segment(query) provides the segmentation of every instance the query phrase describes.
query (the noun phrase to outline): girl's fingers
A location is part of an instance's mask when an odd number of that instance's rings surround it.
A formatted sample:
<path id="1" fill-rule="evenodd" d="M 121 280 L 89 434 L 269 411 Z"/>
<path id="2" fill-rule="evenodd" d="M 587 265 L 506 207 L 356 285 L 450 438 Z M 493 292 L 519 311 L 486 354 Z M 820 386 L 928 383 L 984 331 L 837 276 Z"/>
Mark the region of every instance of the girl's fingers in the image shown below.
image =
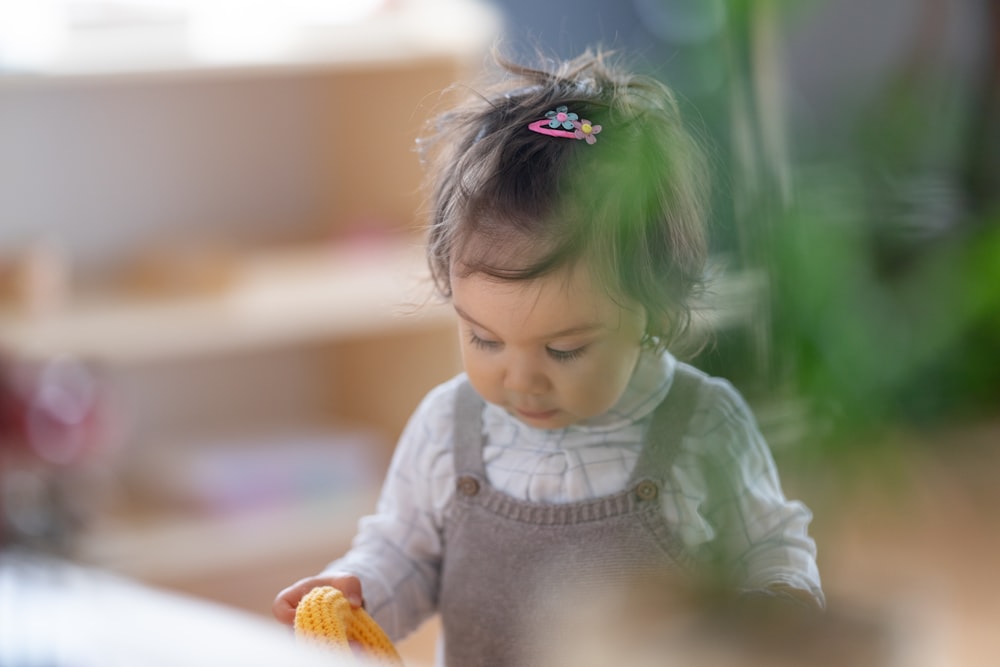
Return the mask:
<path id="1" fill-rule="evenodd" d="M 291 626 L 294 624 L 295 611 L 299 601 L 315 586 L 307 581 L 301 581 L 281 591 L 275 599 L 272 606 L 272 612 L 276 619 L 282 623 Z"/>
<path id="2" fill-rule="evenodd" d="M 272 613 L 277 620 L 283 624 L 290 626 L 294 624 L 295 611 L 296 605 L 294 605 L 286 598 L 279 596 L 274 601 L 272 607 Z"/>
<path id="3" fill-rule="evenodd" d="M 279 593 L 272 604 L 272 613 L 277 620 L 286 625 L 293 626 L 297 607 L 301 599 L 315 588 L 328 585 L 336 588 L 342 592 L 353 608 L 363 607 L 363 599 L 360 580 L 351 574 L 343 576 L 307 578 L 299 581 L 286 588 Z"/>

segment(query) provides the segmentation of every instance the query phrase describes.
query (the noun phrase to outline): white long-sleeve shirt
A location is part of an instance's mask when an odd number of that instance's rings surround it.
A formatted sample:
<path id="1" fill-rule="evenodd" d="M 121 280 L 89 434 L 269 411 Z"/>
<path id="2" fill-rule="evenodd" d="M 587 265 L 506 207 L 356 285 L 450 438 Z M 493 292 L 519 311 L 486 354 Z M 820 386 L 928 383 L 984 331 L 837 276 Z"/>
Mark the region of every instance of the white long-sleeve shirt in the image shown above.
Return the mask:
<path id="1" fill-rule="evenodd" d="M 692 416 L 661 497 L 664 514 L 691 554 L 718 552 L 732 555 L 728 565 L 747 591 L 782 583 L 811 593 L 822 603 L 823 597 L 816 561 L 815 543 L 807 534 L 812 515 L 802 503 L 785 499 L 773 458 L 743 397 L 725 380 L 703 376 Z M 374 514 L 361 520 L 351 551 L 328 567 L 327 571 L 350 572 L 361 578 L 367 609 L 394 640 L 402 638 L 436 610 L 443 527 L 449 518 L 456 484 L 453 455 L 455 389 L 463 379 L 461 375 L 433 389 L 416 409 L 399 441 Z M 615 493 L 625 488 L 641 450 L 654 410 L 668 394 L 678 362 L 671 355 L 643 354 L 624 394 L 611 411 L 586 421 L 556 430 L 533 429 L 495 405 L 487 404 L 483 414 L 485 467 L 491 485 L 515 498 L 546 503 L 567 503 Z M 727 483 L 724 488 L 715 483 L 721 470 Z M 488 567 L 489 554 L 483 554 L 484 567 Z"/>

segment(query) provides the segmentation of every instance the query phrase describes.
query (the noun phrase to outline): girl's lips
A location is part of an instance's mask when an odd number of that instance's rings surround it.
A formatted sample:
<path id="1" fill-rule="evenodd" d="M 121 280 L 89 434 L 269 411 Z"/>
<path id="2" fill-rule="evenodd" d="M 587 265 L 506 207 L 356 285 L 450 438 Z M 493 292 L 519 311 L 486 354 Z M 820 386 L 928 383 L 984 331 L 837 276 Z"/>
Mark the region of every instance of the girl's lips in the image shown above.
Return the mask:
<path id="1" fill-rule="evenodd" d="M 559 411 L 555 409 L 544 411 L 532 411 L 520 409 L 514 409 L 517 415 L 523 418 L 538 421 L 542 421 L 554 417 Z"/>

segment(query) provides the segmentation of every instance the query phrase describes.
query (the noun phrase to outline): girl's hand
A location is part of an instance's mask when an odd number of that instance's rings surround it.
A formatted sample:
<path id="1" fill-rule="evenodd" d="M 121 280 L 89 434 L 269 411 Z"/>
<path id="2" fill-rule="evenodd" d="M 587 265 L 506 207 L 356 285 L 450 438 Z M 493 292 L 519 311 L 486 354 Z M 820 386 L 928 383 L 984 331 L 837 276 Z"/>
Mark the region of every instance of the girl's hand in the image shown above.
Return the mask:
<path id="1" fill-rule="evenodd" d="M 325 586 L 331 586 L 341 591 L 354 608 L 364 606 L 360 580 L 355 576 L 346 573 L 304 578 L 284 589 L 276 596 L 272 606 L 272 613 L 279 622 L 289 626 L 294 626 L 295 612 L 300 600 L 314 588 Z"/>

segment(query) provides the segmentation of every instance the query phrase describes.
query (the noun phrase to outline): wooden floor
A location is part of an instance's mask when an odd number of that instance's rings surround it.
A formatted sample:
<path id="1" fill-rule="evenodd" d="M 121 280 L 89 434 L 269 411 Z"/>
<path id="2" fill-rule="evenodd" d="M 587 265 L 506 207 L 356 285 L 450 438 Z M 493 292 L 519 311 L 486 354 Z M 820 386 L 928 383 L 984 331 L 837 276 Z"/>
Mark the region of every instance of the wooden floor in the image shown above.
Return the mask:
<path id="1" fill-rule="evenodd" d="M 912 651 L 909 666 L 946 667 L 997 667 L 1000 663 L 1000 467 L 1000 419 L 974 425 L 900 436 L 898 453 L 870 469 L 840 478 L 800 480 L 799 495 L 812 504 L 816 516 L 813 527 L 819 550 L 819 564 L 831 608 L 852 612 L 886 614 L 897 627 L 901 643 Z"/>

